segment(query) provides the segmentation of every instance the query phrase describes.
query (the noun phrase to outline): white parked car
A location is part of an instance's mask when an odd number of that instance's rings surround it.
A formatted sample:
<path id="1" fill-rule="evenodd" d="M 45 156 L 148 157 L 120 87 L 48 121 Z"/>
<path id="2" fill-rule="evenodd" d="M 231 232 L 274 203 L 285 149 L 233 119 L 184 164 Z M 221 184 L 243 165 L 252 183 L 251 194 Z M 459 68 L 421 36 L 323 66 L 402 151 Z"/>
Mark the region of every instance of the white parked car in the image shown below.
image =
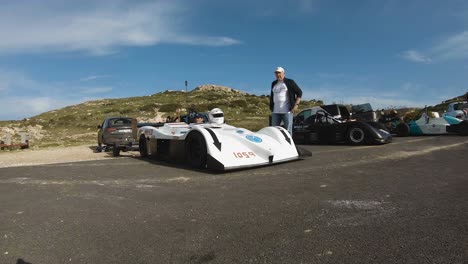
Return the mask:
<path id="1" fill-rule="evenodd" d="M 450 116 L 463 120 L 468 120 L 468 102 L 464 101 L 465 102 L 453 102 L 448 105 L 447 112 L 443 115 L 446 116 Z"/>

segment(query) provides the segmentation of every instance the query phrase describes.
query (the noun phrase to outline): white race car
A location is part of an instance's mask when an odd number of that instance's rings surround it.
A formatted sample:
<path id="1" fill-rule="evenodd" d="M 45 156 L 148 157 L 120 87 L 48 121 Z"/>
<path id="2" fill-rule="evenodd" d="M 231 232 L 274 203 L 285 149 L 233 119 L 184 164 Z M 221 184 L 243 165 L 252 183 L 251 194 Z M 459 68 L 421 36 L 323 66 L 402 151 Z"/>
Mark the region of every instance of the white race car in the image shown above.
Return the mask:
<path id="1" fill-rule="evenodd" d="M 299 159 L 299 153 L 311 156 L 310 152 L 297 149 L 288 131 L 281 127 L 265 127 L 257 132 L 253 132 L 243 128 L 239 128 L 224 124 L 224 114 L 218 107 L 209 112 L 209 123 L 167 123 L 160 127 L 144 126 L 138 129 L 140 155 L 144 157 L 153 156 L 159 159 L 180 162 L 187 162 L 189 166 L 196 168 L 206 168 L 221 171 L 280 163 Z"/>
<path id="2" fill-rule="evenodd" d="M 458 134 L 464 136 L 468 136 L 468 121 L 464 120 L 461 120 L 451 116 L 446 116 L 440 117 L 437 112 L 429 112 L 426 110 L 418 120 L 409 122 L 410 135 L 416 136 L 423 135 L 429 135 L 452 134 Z"/>

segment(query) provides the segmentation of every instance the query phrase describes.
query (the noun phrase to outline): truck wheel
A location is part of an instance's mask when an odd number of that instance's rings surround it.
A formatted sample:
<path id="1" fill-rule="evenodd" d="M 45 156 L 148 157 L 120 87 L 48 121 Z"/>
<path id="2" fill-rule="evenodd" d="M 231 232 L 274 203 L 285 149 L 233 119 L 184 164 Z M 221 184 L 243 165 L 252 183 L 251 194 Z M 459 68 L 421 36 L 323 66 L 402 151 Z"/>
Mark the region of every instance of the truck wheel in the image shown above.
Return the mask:
<path id="1" fill-rule="evenodd" d="M 207 160 L 207 149 L 205 140 L 202 134 L 198 131 L 194 131 L 189 134 L 187 138 L 185 143 L 186 155 L 186 160 L 188 165 L 194 168 L 205 168 Z"/>
<path id="2" fill-rule="evenodd" d="M 148 157 L 148 152 L 147 141 L 145 135 L 142 134 L 139 139 L 139 149 L 140 155 L 143 159 L 144 158 Z"/>
<path id="3" fill-rule="evenodd" d="M 121 151 L 120 147 L 116 146 L 113 146 L 113 157 L 117 157 L 120 156 L 120 151 Z"/>
<path id="4" fill-rule="evenodd" d="M 349 144 L 354 145 L 360 145 L 364 144 L 365 140 L 365 133 L 363 129 L 361 127 L 357 126 L 354 126 L 350 128 L 347 133 L 347 139 Z"/>
<path id="5" fill-rule="evenodd" d="M 397 135 L 401 137 L 405 137 L 409 136 L 409 125 L 405 123 L 402 122 L 398 124 L 396 128 L 397 134 Z"/>

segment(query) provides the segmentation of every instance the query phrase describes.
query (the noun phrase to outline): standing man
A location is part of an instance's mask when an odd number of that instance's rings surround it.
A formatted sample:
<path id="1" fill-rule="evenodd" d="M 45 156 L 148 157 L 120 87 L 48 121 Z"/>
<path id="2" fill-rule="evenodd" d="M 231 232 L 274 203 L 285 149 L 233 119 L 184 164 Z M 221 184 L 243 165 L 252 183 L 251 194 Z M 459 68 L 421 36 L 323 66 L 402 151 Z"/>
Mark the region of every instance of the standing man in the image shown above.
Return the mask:
<path id="1" fill-rule="evenodd" d="M 292 135 L 293 115 L 295 111 L 297 111 L 302 95 L 302 91 L 295 81 L 291 79 L 285 78 L 285 70 L 281 67 L 277 67 L 275 71 L 276 80 L 272 82 L 271 86 L 270 107 L 272 114 L 271 126 L 279 126 L 283 121 L 283 127 L 289 131 L 290 135 Z"/>

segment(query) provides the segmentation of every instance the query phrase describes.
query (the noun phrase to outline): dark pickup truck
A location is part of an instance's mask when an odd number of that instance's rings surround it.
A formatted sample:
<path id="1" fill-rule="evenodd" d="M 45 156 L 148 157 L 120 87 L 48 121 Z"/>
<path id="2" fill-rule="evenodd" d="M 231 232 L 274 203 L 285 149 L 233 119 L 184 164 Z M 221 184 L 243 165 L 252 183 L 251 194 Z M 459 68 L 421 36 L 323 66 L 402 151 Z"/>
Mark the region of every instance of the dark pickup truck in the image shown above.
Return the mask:
<path id="1" fill-rule="evenodd" d="M 373 109 L 370 103 L 367 103 L 363 104 L 353 105 L 351 108 L 351 112 L 353 119 L 355 119 L 359 121 L 368 121 L 377 122 L 378 120 L 377 113 Z"/>

